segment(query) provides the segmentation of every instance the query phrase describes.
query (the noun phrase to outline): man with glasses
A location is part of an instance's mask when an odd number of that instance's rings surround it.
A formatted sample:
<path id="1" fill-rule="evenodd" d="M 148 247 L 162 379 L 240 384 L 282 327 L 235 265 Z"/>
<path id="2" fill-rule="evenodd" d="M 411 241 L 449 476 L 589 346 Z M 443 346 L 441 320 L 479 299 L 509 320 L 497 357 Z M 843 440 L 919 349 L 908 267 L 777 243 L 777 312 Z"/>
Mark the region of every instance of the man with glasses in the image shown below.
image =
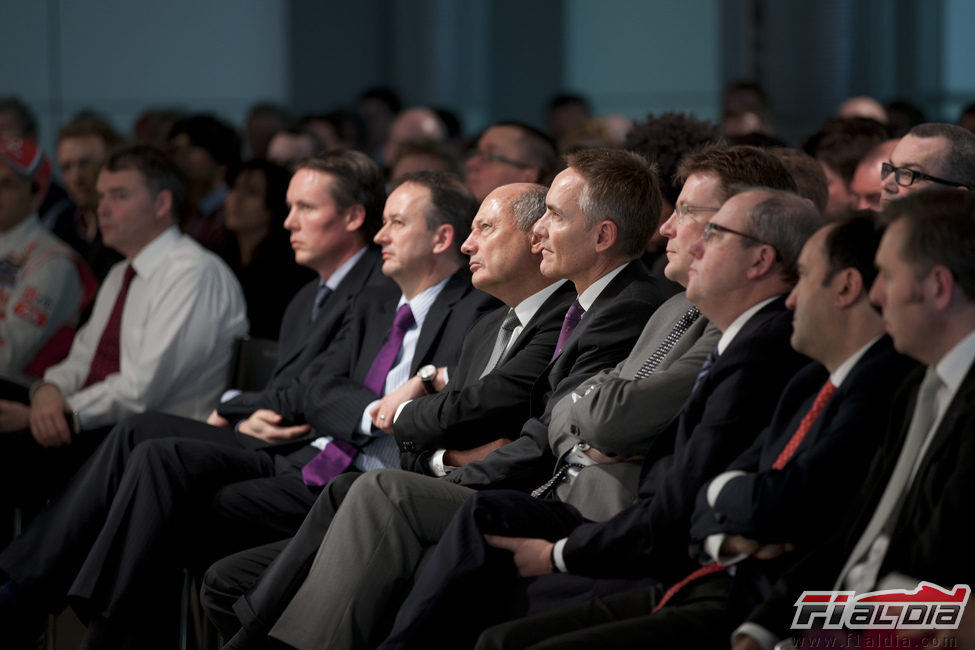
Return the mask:
<path id="1" fill-rule="evenodd" d="M 952 187 L 968 190 L 975 188 L 975 134 L 959 126 L 941 123 L 926 123 L 914 127 L 899 142 L 890 155 L 889 162 L 882 163 L 881 170 L 882 187 L 881 204 L 916 192 L 937 188 Z"/>
<path id="2" fill-rule="evenodd" d="M 495 124 L 485 130 L 478 140 L 475 148 L 470 151 L 466 164 L 467 177 L 465 183 L 480 202 L 493 190 L 502 185 L 517 182 L 528 182 L 549 185 L 561 166 L 555 145 L 547 135 L 526 124 L 508 121 Z"/>
<path id="3" fill-rule="evenodd" d="M 823 218 L 808 202 L 792 193 L 758 188 L 732 197 L 701 226 L 703 232 L 689 246 L 687 297 L 723 334 L 705 361 L 675 423 L 645 450 L 639 501 L 607 521 L 595 522 L 570 505 L 532 498 L 510 491 L 479 492 L 461 506 L 397 617 L 392 634 L 380 648 L 438 647 L 438 638 L 451 639 L 459 647 L 470 647 L 481 630 L 497 622 L 627 588 L 646 587 L 653 591 L 675 583 L 697 567 L 688 554 L 690 520 L 699 488 L 749 447 L 770 420 L 783 386 L 807 360 L 789 346 L 792 316 L 784 303 L 797 278 L 796 261 L 804 241 L 822 225 Z M 458 606 L 463 594 L 478 593 L 479 607 Z M 518 581 L 515 570 L 523 577 L 538 580 Z M 498 552 L 490 547 L 511 551 L 514 556 Z"/>

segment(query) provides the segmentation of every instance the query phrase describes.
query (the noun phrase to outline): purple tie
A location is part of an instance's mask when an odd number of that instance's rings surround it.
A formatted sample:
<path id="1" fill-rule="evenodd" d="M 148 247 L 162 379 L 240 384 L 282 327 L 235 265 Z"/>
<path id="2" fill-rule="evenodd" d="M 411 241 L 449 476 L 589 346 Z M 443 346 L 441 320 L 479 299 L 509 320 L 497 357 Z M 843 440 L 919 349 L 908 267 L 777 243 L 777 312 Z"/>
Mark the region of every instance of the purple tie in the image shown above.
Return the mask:
<path id="1" fill-rule="evenodd" d="M 415 322 L 409 304 L 404 304 L 397 311 L 389 337 L 375 358 L 363 383 L 378 396 L 382 396 L 387 375 L 392 368 L 399 353 L 406 332 Z M 354 446 L 343 441 L 333 439 L 310 461 L 303 466 L 301 471 L 304 483 L 310 486 L 324 486 L 336 476 L 349 468 L 358 452 Z"/>
<path id="2" fill-rule="evenodd" d="M 553 359 L 559 355 L 564 345 L 580 321 L 585 311 L 577 299 L 571 305 L 565 316 L 555 351 L 553 355 Z"/>
<path id="3" fill-rule="evenodd" d="M 409 304 L 404 304 L 397 310 L 389 337 L 375 358 L 363 383 L 365 387 L 371 390 L 379 397 L 383 394 L 386 377 L 393 366 L 401 348 L 406 331 L 415 323 L 414 317 L 410 308 Z"/>

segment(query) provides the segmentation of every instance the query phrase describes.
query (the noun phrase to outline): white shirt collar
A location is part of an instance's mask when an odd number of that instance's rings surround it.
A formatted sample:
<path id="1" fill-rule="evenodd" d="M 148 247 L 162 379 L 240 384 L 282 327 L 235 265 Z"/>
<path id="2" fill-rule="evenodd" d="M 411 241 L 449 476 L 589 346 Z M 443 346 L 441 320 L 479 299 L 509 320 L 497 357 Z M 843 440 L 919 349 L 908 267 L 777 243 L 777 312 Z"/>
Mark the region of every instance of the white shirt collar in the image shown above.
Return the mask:
<path id="1" fill-rule="evenodd" d="M 365 246 L 347 260 L 335 271 L 331 275 L 324 283 L 330 289 L 334 291 L 350 271 L 355 264 L 359 261 L 364 254 L 367 248 Z"/>
<path id="2" fill-rule="evenodd" d="M 513 308 L 522 327 L 526 325 L 532 318 L 545 301 L 560 287 L 568 280 L 559 280 L 534 294 L 526 298 Z"/>
<path id="3" fill-rule="evenodd" d="M 450 278 L 448 277 L 418 294 L 408 301 L 402 293 L 396 309 L 408 303 L 411 311 L 413 315 L 416 328 L 421 328 L 426 316 L 437 297 Z"/>
<path id="4" fill-rule="evenodd" d="M 875 344 L 881 338 L 878 336 L 856 351 L 841 364 L 830 376 L 829 380 L 835 388 L 839 388 L 842 383 L 869 348 Z"/>
<path id="5" fill-rule="evenodd" d="M 975 329 L 955 346 L 935 365 L 934 369 L 938 376 L 948 388 L 953 397 L 967 375 L 975 357 Z"/>
<path id="6" fill-rule="evenodd" d="M 721 355 L 734 339 L 751 317 L 767 305 L 778 298 L 780 296 L 772 296 L 754 305 L 738 316 L 726 329 L 722 334 L 717 345 L 718 354 Z"/>
<path id="7" fill-rule="evenodd" d="M 581 293 L 577 299 L 584 310 L 588 311 L 592 305 L 606 287 L 630 262 L 626 262 L 607 273 L 594 282 Z"/>
<path id="8" fill-rule="evenodd" d="M 173 225 L 167 229 L 149 243 L 131 259 L 131 263 L 137 274 L 143 278 L 147 278 L 159 264 L 164 262 L 166 257 L 166 250 L 177 242 L 182 235 L 177 226 Z"/>

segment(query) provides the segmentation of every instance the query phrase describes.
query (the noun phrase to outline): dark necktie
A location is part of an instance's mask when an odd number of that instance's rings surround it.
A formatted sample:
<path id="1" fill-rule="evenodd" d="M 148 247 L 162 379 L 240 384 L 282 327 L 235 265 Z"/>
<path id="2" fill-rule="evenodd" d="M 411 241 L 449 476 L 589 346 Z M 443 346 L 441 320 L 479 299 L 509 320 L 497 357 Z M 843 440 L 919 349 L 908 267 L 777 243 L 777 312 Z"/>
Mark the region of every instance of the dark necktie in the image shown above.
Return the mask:
<path id="1" fill-rule="evenodd" d="M 399 353 L 406 332 L 415 322 L 409 304 L 404 304 L 397 310 L 389 337 L 375 358 L 365 379 L 364 386 L 380 396 L 383 394 L 386 376 L 392 368 Z M 303 466 L 301 471 L 304 483 L 310 486 L 324 486 L 336 476 L 349 468 L 358 453 L 356 447 L 344 441 L 333 439 L 310 461 Z"/>
<path id="2" fill-rule="evenodd" d="M 88 375 L 82 387 L 84 388 L 101 381 L 110 374 L 120 372 L 120 345 L 121 323 L 124 307 L 131 282 L 137 273 L 130 263 L 126 269 L 114 306 L 100 338 L 92 359 Z"/>
<path id="3" fill-rule="evenodd" d="M 415 322 L 410 306 L 407 302 L 397 309 L 389 337 L 375 358 L 364 381 L 364 386 L 372 391 L 378 396 L 383 395 L 386 376 L 393 367 L 402 345 L 406 332 Z"/>
<path id="4" fill-rule="evenodd" d="M 676 344 L 700 315 L 700 313 L 696 306 L 692 306 L 681 316 L 665 339 L 643 364 L 634 377 L 640 379 L 644 378 L 653 373 L 659 364 L 670 352 Z"/>
<path id="5" fill-rule="evenodd" d="M 514 329 L 521 325 L 520 320 L 512 307 L 508 312 L 500 327 L 492 353 L 480 376 L 483 377 L 491 372 L 498 364 L 502 358 L 512 337 Z"/>
<path id="6" fill-rule="evenodd" d="M 692 395 L 696 392 L 709 373 L 711 368 L 717 360 L 720 355 L 716 346 L 709 354 L 706 358 L 698 374 L 692 389 Z"/>
<path id="7" fill-rule="evenodd" d="M 332 292 L 331 288 L 324 284 L 320 284 L 317 291 L 311 314 L 311 321 L 315 322 L 320 313 L 323 306 Z"/>
<path id="8" fill-rule="evenodd" d="M 576 328 L 585 312 L 577 298 L 572 304 L 566 314 L 552 359 L 558 356 L 566 342 Z"/>
<path id="9" fill-rule="evenodd" d="M 779 470 L 783 468 L 799 446 L 806 435 L 820 415 L 829 400 L 835 392 L 836 388 L 831 381 L 827 381 L 817 395 L 811 407 L 801 421 L 798 427 L 772 465 L 772 469 Z"/>

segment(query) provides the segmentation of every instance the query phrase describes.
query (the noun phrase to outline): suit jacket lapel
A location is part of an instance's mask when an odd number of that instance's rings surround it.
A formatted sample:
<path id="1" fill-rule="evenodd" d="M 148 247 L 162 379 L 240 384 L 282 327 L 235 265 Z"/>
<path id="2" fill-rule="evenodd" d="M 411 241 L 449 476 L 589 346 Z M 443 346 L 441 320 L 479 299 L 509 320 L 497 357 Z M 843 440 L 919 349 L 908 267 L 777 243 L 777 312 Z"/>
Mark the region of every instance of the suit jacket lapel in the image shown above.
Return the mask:
<path id="1" fill-rule="evenodd" d="M 411 373 L 415 373 L 425 362 L 432 346 L 448 317 L 452 306 L 463 296 L 470 285 L 462 279 L 455 273 L 448 281 L 437 297 L 426 316 L 419 334 L 411 366 Z"/>

